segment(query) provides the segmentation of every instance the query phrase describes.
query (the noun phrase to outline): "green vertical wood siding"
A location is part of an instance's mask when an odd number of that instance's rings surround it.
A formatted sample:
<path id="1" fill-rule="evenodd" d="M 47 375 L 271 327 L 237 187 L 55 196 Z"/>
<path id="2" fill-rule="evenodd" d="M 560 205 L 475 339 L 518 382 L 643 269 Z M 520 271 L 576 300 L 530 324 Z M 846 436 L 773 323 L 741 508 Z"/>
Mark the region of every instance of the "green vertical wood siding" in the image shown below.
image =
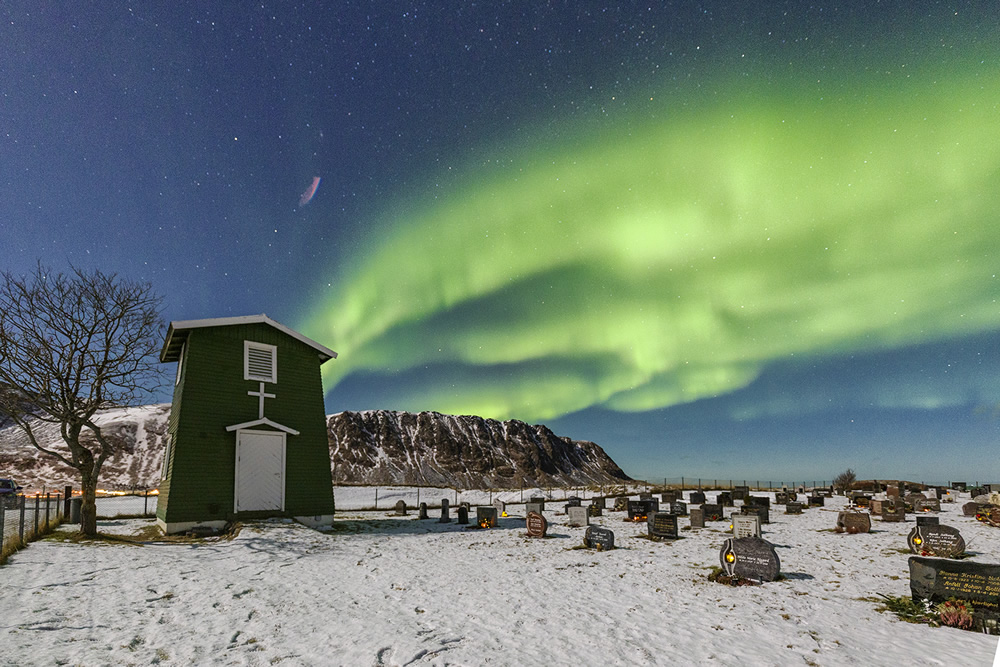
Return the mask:
<path id="1" fill-rule="evenodd" d="M 277 397 L 265 400 L 264 417 L 300 432 L 286 437 L 285 516 L 333 514 L 334 506 L 319 357 L 315 349 L 264 323 L 189 329 L 180 382 L 175 388 L 169 429 L 175 434 L 170 473 L 161 485 L 157 517 L 168 523 L 238 518 L 234 514 L 236 432 L 227 432 L 225 427 L 258 419 L 259 399 L 246 393 L 259 390 L 259 381 L 243 380 L 245 339 L 277 346 L 277 383 L 265 383 L 265 391 Z M 281 513 L 253 513 L 255 517 Z M 265 425 L 253 429 L 268 430 Z"/>

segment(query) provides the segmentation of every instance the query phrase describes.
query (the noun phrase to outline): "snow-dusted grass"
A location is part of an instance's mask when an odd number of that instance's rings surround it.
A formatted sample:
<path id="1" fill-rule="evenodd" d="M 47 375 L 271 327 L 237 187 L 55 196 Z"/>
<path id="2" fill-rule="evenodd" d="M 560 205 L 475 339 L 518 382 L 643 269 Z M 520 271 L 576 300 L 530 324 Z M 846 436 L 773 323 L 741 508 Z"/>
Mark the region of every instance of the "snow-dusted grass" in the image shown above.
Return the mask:
<path id="1" fill-rule="evenodd" d="M 0 571 L 0 593 L 6 612 L 0 630 L 3 659 L 22 665 L 82 664 L 359 665 L 597 665 L 755 665 L 992 664 L 998 637 L 905 623 L 877 610 L 876 595 L 909 595 L 905 535 L 913 524 L 873 523 L 873 533 L 853 535 L 832 533 L 841 498 L 797 516 L 787 516 L 775 505 L 763 536 L 777 546 L 785 579 L 760 586 L 734 588 L 708 582 L 729 524 L 711 523 L 703 530 L 682 530 L 683 540 L 655 543 L 641 538 L 646 526 L 623 523 L 623 513 L 609 513 L 593 521 L 614 530 L 620 548 L 606 553 L 579 549 L 585 529 L 566 526 L 560 501 L 548 504 L 549 539 L 527 539 L 522 517 L 501 518 L 499 529 L 471 530 L 453 523 L 393 516 L 390 511 L 339 513 L 334 530 L 321 532 L 278 520 L 244 525 L 235 537 L 134 545 L 111 541 L 91 542 L 41 541 L 14 555 Z M 1000 531 L 961 516 L 960 504 L 944 505 L 941 522 L 960 528 L 977 561 L 998 562 Z M 152 523 L 151 519 L 101 521 L 102 533 L 140 536 Z"/>

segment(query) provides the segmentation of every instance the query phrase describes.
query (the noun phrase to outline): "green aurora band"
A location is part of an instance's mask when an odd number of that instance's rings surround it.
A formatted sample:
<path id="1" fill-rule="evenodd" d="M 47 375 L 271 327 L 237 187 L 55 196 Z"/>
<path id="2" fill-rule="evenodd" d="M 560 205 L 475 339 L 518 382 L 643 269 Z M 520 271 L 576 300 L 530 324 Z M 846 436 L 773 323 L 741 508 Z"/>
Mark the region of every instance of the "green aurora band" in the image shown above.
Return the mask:
<path id="1" fill-rule="evenodd" d="M 580 136 L 557 145 L 526 149 L 509 170 L 473 180 L 444 201 L 429 201 L 379 227 L 372 250 L 342 269 L 329 297 L 317 304 L 300 329 L 341 353 L 323 369 L 328 390 L 352 373 L 364 373 L 391 388 L 391 408 L 542 421 L 596 405 L 619 411 L 645 411 L 733 391 L 750 384 L 769 362 L 813 358 L 855 350 L 883 349 L 993 330 L 1000 326 L 997 271 L 1000 189 L 1000 79 L 970 75 L 963 79 L 905 79 L 823 100 L 813 93 L 732 97 L 630 124 L 628 131 Z"/>

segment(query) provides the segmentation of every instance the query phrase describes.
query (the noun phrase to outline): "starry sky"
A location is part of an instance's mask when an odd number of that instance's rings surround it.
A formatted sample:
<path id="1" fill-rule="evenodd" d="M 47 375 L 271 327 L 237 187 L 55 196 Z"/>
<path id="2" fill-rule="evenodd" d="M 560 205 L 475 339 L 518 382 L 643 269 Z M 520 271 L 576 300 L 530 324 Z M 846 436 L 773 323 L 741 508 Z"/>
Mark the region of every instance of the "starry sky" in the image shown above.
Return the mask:
<path id="1" fill-rule="evenodd" d="M 996 2 L 511 2 L 165 3 L 138 5 L 10 1 L 0 9 L 0 268 L 24 274 L 41 261 L 57 269 L 96 268 L 151 282 L 164 299 L 167 321 L 266 313 L 341 354 L 323 367 L 328 411 L 371 409 L 427 410 L 544 423 L 563 436 L 597 441 L 631 476 L 823 481 L 850 467 L 862 478 L 901 478 L 931 482 L 1000 480 L 995 450 L 1000 429 L 1000 15 Z"/>

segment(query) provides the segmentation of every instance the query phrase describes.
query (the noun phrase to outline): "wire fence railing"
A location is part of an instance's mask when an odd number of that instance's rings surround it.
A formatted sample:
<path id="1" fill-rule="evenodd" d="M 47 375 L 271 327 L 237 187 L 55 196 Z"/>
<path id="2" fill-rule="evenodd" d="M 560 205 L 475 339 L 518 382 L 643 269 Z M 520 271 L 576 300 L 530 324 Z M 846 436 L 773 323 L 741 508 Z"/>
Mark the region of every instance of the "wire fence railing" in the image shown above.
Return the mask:
<path id="1" fill-rule="evenodd" d="M 155 516 L 158 498 L 157 490 L 144 489 L 122 494 L 100 495 L 96 498 L 97 512 L 97 519 L 105 519 Z"/>
<path id="2" fill-rule="evenodd" d="M 21 495 L 0 500 L 0 562 L 4 561 L 9 554 L 49 532 L 63 521 L 65 512 L 65 497 L 59 493 L 48 493 L 43 495 L 36 495 L 32 497 Z"/>
<path id="3" fill-rule="evenodd" d="M 488 505 L 497 500 L 509 504 L 521 504 L 536 496 L 551 501 L 565 500 L 574 497 L 584 500 L 600 497 L 626 496 L 644 492 L 658 493 L 669 490 L 687 491 L 710 490 L 733 490 L 743 486 L 749 491 L 760 492 L 779 491 L 786 488 L 800 492 L 829 491 L 829 481 L 778 482 L 768 481 L 677 477 L 660 480 L 639 480 L 607 485 L 555 486 L 515 488 L 460 489 L 455 487 L 436 487 L 405 485 L 338 485 L 334 487 L 335 507 L 339 511 L 391 510 L 400 499 L 411 509 L 425 502 L 428 508 L 439 508 L 445 498 L 452 507 L 466 502 L 472 505 Z"/>

